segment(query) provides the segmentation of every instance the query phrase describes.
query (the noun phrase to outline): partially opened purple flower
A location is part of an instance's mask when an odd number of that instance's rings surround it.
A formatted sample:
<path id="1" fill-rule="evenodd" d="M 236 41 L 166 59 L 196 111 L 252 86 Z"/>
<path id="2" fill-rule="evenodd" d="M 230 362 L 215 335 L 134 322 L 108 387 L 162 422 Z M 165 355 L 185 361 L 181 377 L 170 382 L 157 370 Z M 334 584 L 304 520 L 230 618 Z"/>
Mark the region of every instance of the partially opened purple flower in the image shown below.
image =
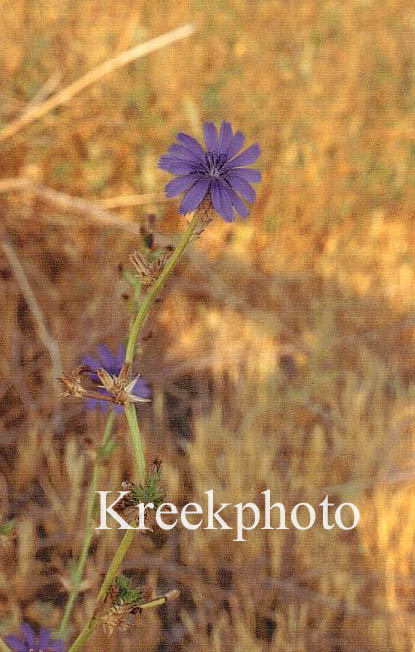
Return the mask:
<path id="1" fill-rule="evenodd" d="M 82 357 L 81 363 L 88 366 L 94 371 L 100 368 L 104 369 L 112 376 L 118 376 L 121 370 L 125 357 L 125 347 L 120 345 L 118 352 L 114 353 L 104 345 L 97 346 L 98 357 L 96 358 L 86 355 Z M 112 407 L 119 413 L 123 413 L 123 407 L 120 405 L 116 405 L 108 401 L 90 398 L 86 402 L 86 408 L 91 409 L 98 407 L 105 411 Z M 147 384 L 147 382 L 144 378 L 140 377 L 135 384 L 131 394 L 144 399 L 150 397 L 151 391 Z M 102 387 L 97 387 L 95 390 L 108 396 L 110 394 Z M 99 385 L 100 381 L 96 374 L 91 374 L 91 379 Z"/>
<path id="2" fill-rule="evenodd" d="M 63 639 L 59 639 L 53 640 L 48 629 L 41 628 L 38 637 L 29 624 L 23 623 L 20 628 L 23 636 L 23 639 L 17 637 L 13 635 L 9 635 L 3 638 L 8 646 L 15 652 L 66 652 L 66 647 Z"/>
<path id="3" fill-rule="evenodd" d="M 240 131 L 233 132 L 230 122 L 223 121 L 219 133 L 212 122 L 204 122 L 203 128 L 206 152 L 195 139 L 185 133 L 179 133 L 177 137 L 181 144 L 174 144 L 170 146 L 167 153 L 160 158 L 159 168 L 179 176 L 168 183 L 165 189 L 167 197 L 173 197 L 185 192 L 179 211 L 184 214 L 194 211 L 206 196 L 210 196 L 214 209 L 227 221 L 234 221 L 234 207 L 241 217 L 245 217 L 250 213 L 240 196 L 252 203 L 255 198 L 255 192 L 249 182 L 259 182 L 261 177 L 259 170 L 244 167 L 255 162 L 259 156 L 261 150 L 257 144 L 252 145 L 237 156 L 244 143 L 245 137 Z"/>

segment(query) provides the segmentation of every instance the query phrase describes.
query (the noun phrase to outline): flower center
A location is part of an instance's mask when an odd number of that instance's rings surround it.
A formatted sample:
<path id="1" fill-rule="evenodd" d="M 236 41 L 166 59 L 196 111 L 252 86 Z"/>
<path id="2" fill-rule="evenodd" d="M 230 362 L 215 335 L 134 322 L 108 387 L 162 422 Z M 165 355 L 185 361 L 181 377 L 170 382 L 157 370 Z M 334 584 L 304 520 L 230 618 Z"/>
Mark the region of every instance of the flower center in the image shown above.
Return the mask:
<path id="1" fill-rule="evenodd" d="M 207 169 L 208 175 L 215 178 L 219 178 L 221 174 L 223 166 L 226 161 L 226 155 L 216 152 L 205 152 L 205 161 Z"/>

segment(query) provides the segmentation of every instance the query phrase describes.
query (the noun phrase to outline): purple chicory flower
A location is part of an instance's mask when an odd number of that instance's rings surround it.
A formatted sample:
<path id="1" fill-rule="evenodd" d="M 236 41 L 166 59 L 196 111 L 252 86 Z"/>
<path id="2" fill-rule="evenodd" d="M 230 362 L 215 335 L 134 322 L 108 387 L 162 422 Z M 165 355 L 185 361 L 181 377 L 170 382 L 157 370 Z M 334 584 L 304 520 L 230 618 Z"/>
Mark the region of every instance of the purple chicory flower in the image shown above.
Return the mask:
<path id="1" fill-rule="evenodd" d="M 120 345 L 117 353 L 113 353 L 106 345 L 99 345 L 97 348 L 98 356 L 97 358 L 87 355 L 83 356 L 81 360 L 82 364 L 87 365 L 94 371 L 100 368 L 104 369 L 112 376 L 118 376 L 121 370 L 125 357 L 126 350 L 124 346 Z M 101 408 L 105 412 L 112 407 L 119 413 L 123 413 L 123 406 L 117 405 L 105 400 L 100 401 L 99 399 L 89 398 L 86 402 L 87 409 Z M 145 378 L 139 377 L 131 393 L 142 398 L 147 398 L 152 394 Z M 96 374 L 91 374 L 91 378 L 98 386 L 101 382 Z M 109 396 L 107 391 L 102 387 L 97 387 L 96 391 Z"/>
<path id="2" fill-rule="evenodd" d="M 210 196 L 211 201 L 216 212 L 229 222 L 235 220 L 234 207 L 241 217 L 246 217 L 250 212 L 240 196 L 252 203 L 255 198 L 255 192 L 250 183 L 260 181 L 261 177 L 259 170 L 245 167 L 255 162 L 261 153 L 258 144 L 253 144 L 237 156 L 244 143 L 245 137 L 240 131 L 233 132 L 230 122 L 223 121 L 219 133 L 212 122 L 204 122 L 203 127 L 206 150 L 192 137 L 183 133 L 176 135 L 181 144 L 174 144 L 169 147 L 167 154 L 161 156 L 159 163 L 160 168 L 178 176 L 167 184 L 165 190 L 167 197 L 172 197 L 185 193 L 179 209 L 180 213 L 186 214 L 195 210 L 206 196 Z"/>
<path id="3" fill-rule="evenodd" d="M 66 647 L 63 639 L 59 639 L 53 640 L 49 631 L 45 628 L 41 628 L 38 637 L 29 624 L 23 623 L 20 628 L 23 636 L 23 639 L 13 635 L 4 636 L 4 639 L 8 646 L 15 652 L 66 652 Z"/>

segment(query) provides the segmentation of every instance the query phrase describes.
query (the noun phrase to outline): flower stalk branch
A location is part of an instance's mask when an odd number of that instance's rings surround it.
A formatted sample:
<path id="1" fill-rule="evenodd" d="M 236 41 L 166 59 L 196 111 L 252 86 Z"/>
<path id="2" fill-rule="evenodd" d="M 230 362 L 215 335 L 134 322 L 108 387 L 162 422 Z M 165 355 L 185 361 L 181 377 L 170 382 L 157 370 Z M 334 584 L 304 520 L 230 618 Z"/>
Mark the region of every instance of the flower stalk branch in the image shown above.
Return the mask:
<path id="1" fill-rule="evenodd" d="M 143 444 L 141 434 L 139 428 L 135 405 L 131 403 L 127 405 L 125 411 L 131 435 L 131 439 L 133 445 L 139 481 L 144 484 L 145 483 L 146 469 L 146 464 L 144 454 Z"/>
<path id="2" fill-rule="evenodd" d="M 170 257 L 160 274 L 146 294 L 141 304 L 130 330 L 126 351 L 125 360 L 125 365 L 131 367 L 133 362 L 135 353 L 137 340 L 142 327 L 158 294 L 162 289 L 168 277 L 175 267 L 190 241 L 194 233 L 199 221 L 199 214 L 197 210 L 194 215 L 175 250 Z M 125 410 L 130 430 L 138 474 L 141 481 L 145 482 L 145 471 L 146 467 L 143 450 L 143 446 L 134 405 L 128 404 Z"/>
<path id="3" fill-rule="evenodd" d="M 131 328 L 128 341 L 125 360 L 127 364 L 132 364 L 134 357 L 137 339 L 141 329 L 156 297 L 163 287 L 168 277 L 175 267 L 186 248 L 195 230 L 199 220 L 199 213 L 196 211 L 181 239 L 177 247 L 168 260 L 160 275 L 146 294 Z"/>

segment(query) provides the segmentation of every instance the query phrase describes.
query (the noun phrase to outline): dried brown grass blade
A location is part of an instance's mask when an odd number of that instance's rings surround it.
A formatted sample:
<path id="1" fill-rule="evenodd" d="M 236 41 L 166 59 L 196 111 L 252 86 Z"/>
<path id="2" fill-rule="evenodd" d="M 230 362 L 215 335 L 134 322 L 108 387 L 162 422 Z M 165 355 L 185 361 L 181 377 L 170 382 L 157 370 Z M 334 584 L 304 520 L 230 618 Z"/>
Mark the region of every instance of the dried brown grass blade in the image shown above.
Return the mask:
<path id="1" fill-rule="evenodd" d="M 0 193 L 29 191 L 47 203 L 55 206 L 65 211 L 83 215 L 94 221 L 99 222 L 105 225 L 117 227 L 136 235 L 140 235 L 140 226 L 131 222 L 114 212 L 102 209 L 100 204 L 90 201 L 58 191 L 23 177 L 17 177 L 0 180 Z"/>
<path id="2" fill-rule="evenodd" d="M 62 373 L 62 364 L 59 345 L 50 333 L 48 329 L 43 311 L 36 297 L 17 254 L 8 238 L 5 229 L 0 225 L 0 244 L 14 274 L 26 302 L 34 318 L 39 337 L 49 354 L 51 362 L 53 381 L 57 387 L 57 379 Z"/>
<path id="3" fill-rule="evenodd" d="M 130 63 L 135 60 L 187 37 L 194 33 L 195 27 L 191 24 L 186 24 L 182 26 L 127 50 L 99 65 L 42 103 L 34 105 L 15 120 L 6 125 L 0 132 L 0 142 L 13 136 L 26 126 L 58 107 L 69 102 L 73 97 L 108 74 Z"/>

